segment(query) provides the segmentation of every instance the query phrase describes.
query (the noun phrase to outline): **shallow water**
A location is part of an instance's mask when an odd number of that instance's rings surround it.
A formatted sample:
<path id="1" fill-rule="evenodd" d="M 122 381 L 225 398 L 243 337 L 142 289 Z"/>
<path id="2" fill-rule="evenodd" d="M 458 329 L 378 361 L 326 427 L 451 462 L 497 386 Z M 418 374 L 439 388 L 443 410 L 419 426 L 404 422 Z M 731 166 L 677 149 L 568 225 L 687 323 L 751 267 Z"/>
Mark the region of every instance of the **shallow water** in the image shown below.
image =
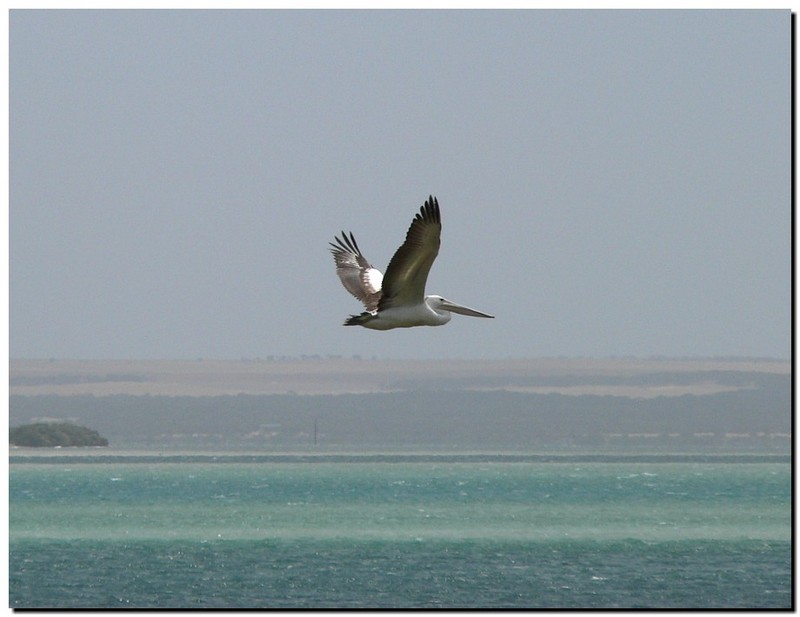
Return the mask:
<path id="1" fill-rule="evenodd" d="M 791 466 L 783 463 L 533 462 L 411 462 L 401 457 L 395 462 L 231 462 L 223 457 L 215 462 L 163 462 L 143 456 L 134 462 L 11 463 L 10 470 L 10 600 L 15 607 L 506 607 L 789 607 L 791 603 Z"/>

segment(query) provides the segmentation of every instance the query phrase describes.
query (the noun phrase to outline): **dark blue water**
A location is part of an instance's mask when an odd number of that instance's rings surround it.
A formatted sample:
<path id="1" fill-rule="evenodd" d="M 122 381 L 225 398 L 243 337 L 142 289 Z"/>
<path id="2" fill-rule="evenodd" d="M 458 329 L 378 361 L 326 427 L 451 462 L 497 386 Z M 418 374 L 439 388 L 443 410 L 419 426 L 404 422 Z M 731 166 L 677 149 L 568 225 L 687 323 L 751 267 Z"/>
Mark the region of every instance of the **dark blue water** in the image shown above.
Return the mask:
<path id="1" fill-rule="evenodd" d="M 145 458 L 134 462 L 61 462 L 46 464 L 10 464 L 10 599 L 12 607 L 47 608 L 212 608 L 553 607 L 576 608 L 787 608 L 791 606 L 791 468 L 785 463 L 675 463 L 407 462 L 187 462 L 162 462 Z"/>

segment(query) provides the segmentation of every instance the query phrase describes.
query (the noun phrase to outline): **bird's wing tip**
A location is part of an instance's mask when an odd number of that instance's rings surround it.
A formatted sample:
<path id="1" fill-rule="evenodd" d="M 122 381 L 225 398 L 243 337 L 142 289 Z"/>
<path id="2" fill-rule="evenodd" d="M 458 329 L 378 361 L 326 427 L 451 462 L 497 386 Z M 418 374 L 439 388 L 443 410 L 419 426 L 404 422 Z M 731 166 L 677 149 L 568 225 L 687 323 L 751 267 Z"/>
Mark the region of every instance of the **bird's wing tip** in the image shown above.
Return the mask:
<path id="1" fill-rule="evenodd" d="M 421 220 L 437 223 L 441 223 L 440 211 L 439 207 L 438 200 L 435 196 L 429 195 L 429 197 L 420 209 L 420 212 L 418 216 Z"/>

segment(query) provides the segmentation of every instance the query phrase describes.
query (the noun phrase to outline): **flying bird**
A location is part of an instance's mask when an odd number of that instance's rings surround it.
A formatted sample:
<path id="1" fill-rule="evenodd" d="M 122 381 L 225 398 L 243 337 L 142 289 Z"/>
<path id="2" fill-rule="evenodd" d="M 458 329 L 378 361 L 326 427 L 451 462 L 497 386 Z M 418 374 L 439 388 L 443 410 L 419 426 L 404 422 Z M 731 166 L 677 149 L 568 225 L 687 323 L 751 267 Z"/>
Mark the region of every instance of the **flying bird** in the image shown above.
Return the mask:
<path id="1" fill-rule="evenodd" d="M 343 285 L 350 293 L 364 304 L 366 310 L 358 315 L 351 315 L 344 322 L 345 327 L 358 325 L 375 330 L 385 330 L 418 326 L 439 326 L 449 322 L 453 313 L 476 317 L 493 318 L 493 316 L 455 303 L 437 295 L 425 295 L 425 286 L 430 269 L 438 253 L 440 244 L 441 222 L 438 200 L 431 195 L 412 222 L 407 233 L 405 241 L 397 250 L 388 265 L 385 276 L 370 264 L 361 252 L 352 233 L 348 235 L 343 230 L 340 237 L 335 237 L 336 243 L 330 243 L 337 273 Z"/>

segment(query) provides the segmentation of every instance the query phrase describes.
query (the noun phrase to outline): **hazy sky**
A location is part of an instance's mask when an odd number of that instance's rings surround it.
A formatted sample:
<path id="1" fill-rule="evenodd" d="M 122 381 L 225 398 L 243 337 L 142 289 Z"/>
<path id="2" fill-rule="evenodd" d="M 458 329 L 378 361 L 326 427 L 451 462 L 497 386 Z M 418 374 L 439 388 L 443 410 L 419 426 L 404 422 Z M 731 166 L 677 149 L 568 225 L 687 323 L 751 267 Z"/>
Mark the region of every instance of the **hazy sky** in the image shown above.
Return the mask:
<path id="1" fill-rule="evenodd" d="M 105 358 L 231 358 L 310 354 L 396 358 L 494 358 L 548 356 L 789 356 L 791 271 L 790 11 L 15 11 L 10 15 L 10 357 Z M 372 264 L 383 270 L 427 195 L 438 195 L 443 217 L 442 246 L 426 290 L 496 315 L 494 321 L 456 316 L 445 327 L 379 332 L 341 326 L 343 318 L 362 309 L 338 282 L 327 244 L 341 229 L 352 230 Z"/>

